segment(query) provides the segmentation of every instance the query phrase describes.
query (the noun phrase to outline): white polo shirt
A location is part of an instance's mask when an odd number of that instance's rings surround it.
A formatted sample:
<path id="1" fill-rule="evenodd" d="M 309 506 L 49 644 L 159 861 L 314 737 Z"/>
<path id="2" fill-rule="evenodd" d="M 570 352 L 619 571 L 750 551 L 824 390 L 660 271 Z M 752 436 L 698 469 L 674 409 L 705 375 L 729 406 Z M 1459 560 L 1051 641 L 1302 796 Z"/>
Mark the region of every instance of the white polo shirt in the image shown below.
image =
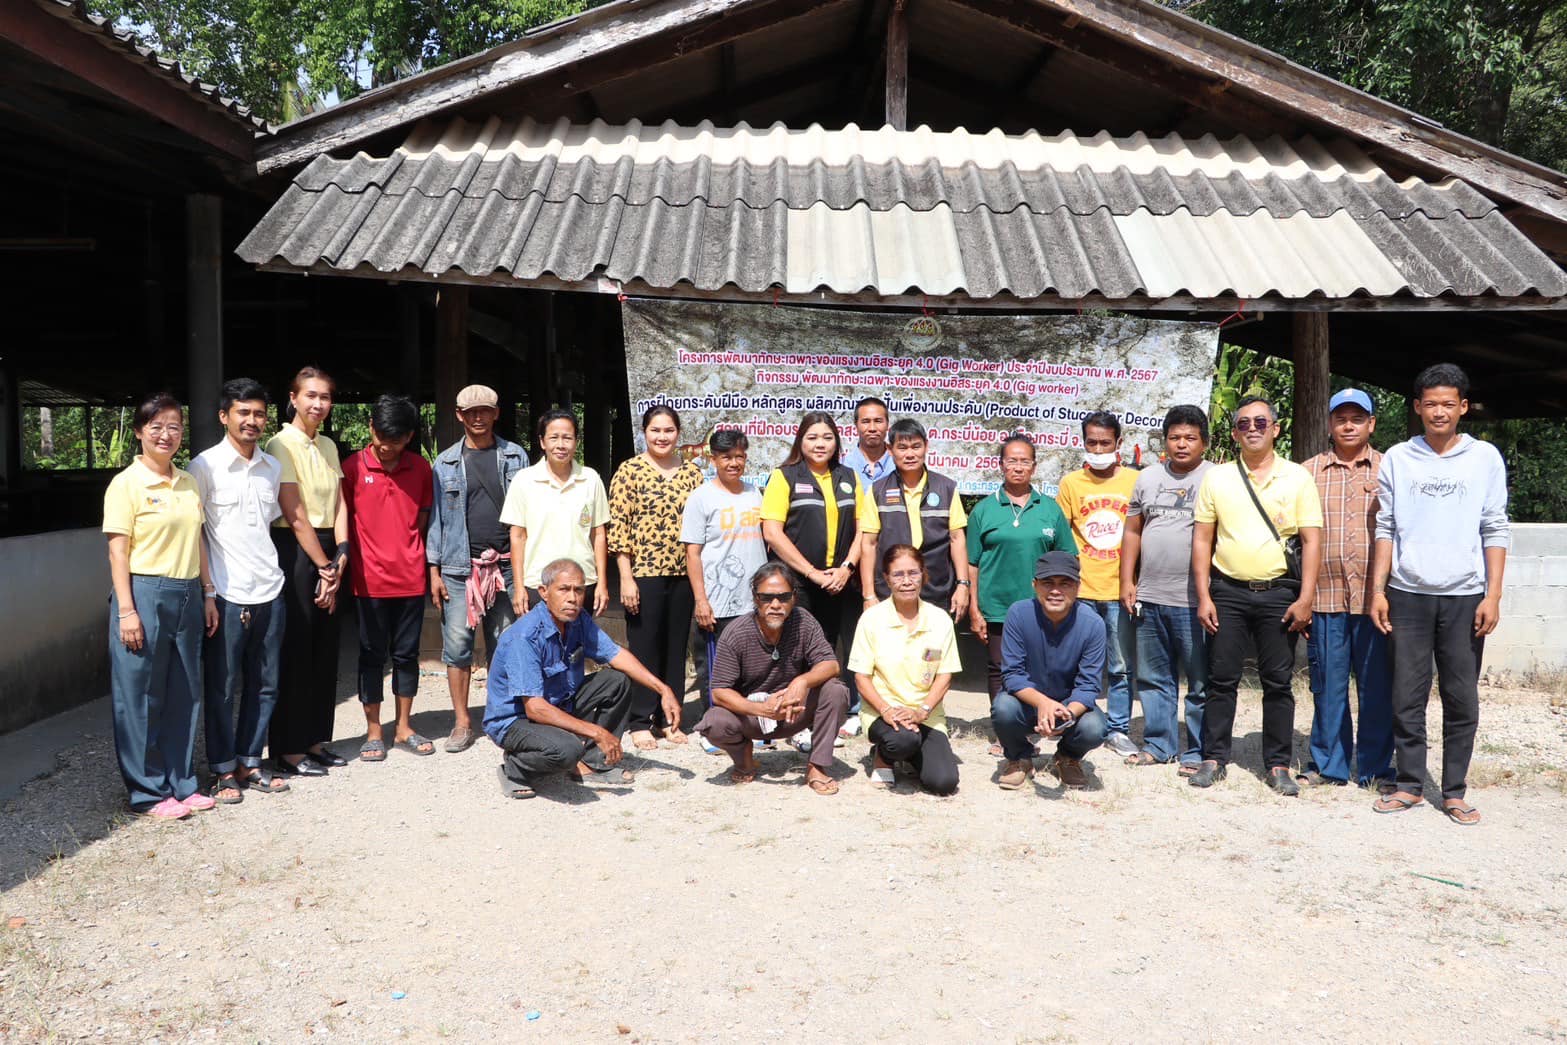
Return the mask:
<path id="1" fill-rule="evenodd" d="M 608 501 L 602 480 L 594 469 L 574 463 L 570 475 L 563 483 L 556 479 L 543 459 L 515 475 L 506 495 L 499 522 L 526 530 L 524 561 L 520 566 L 525 588 L 538 588 L 543 568 L 557 559 L 570 558 L 583 567 L 585 585 L 599 581 L 591 536 L 593 528 L 609 523 Z M 512 563 L 514 573 L 520 564 Z"/>
<path id="2" fill-rule="evenodd" d="M 203 534 L 207 544 L 212 579 L 218 595 L 227 602 L 249 606 L 268 603 L 278 596 L 285 581 L 270 534 L 270 524 L 281 515 L 278 492 L 282 468 L 279 460 L 257 447 L 248 462 L 233 446 L 227 437 L 192 460 L 188 470 L 196 482 L 204 510 Z"/>

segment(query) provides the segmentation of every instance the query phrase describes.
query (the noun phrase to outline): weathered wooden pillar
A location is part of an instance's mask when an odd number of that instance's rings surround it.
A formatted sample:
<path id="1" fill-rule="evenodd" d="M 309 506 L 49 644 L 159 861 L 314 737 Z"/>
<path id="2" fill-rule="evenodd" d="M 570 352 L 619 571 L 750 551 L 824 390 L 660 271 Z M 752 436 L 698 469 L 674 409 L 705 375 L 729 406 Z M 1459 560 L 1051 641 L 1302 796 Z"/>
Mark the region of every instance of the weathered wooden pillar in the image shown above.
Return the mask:
<path id="1" fill-rule="evenodd" d="M 418 403 L 422 392 L 421 381 L 422 346 L 419 294 L 420 287 L 415 284 L 397 286 L 398 305 L 399 364 L 398 373 L 400 391 Z M 438 402 L 437 409 L 438 414 L 441 406 Z"/>
<path id="2" fill-rule="evenodd" d="M 896 130 L 902 131 L 907 129 L 908 48 L 909 42 L 907 18 L 905 11 L 905 0 L 896 0 L 889 15 L 887 27 L 885 74 L 886 78 L 885 99 L 885 124 Z"/>
<path id="3" fill-rule="evenodd" d="M 553 291 L 528 291 L 525 303 L 519 306 L 519 321 L 525 314 L 528 320 L 527 365 L 528 379 L 529 429 L 524 435 L 526 443 L 537 456 L 542 452 L 537 441 L 537 425 L 539 420 L 554 404 L 554 384 L 551 369 L 551 346 L 555 338 L 553 312 L 554 306 Z"/>
<path id="4" fill-rule="evenodd" d="M 608 376 L 612 373 L 611 355 L 606 346 L 607 325 L 604 321 L 605 303 L 596 298 L 590 298 L 582 304 L 589 311 L 586 320 L 578 325 L 584 335 L 579 342 L 582 348 L 582 367 L 586 376 L 584 392 L 584 461 L 604 476 L 612 473 L 612 433 L 610 408 L 613 379 Z"/>
<path id="5" fill-rule="evenodd" d="M 1294 374 L 1291 453 L 1294 461 L 1303 462 L 1330 447 L 1328 405 L 1330 396 L 1329 315 L 1326 311 L 1300 311 L 1292 313 L 1292 331 Z"/>
<path id="6" fill-rule="evenodd" d="M 222 256 L 221 252 L 222 200 L 217 195 L 193 194 L 186 197 L 187 367 L 187 392 L 190 422 L 187 444 L 194 455 L 217 442 L 222 434 L 217 415 L 224 365 L 222 330 Z"/>
<path id="7" fill-rule="evenodd" d="M 0 365 L 0 488 L 15 492 L 19 488 L 22 476 L 22 410 L 20 396 L 20 377 L 15 363 L 8 361 Z M 13 504 L 13 512 L 21 509 L 20 501 Z"/>
<path id="8" fill-rule="evenodd" d="M 443 448 L 456 441 L 463 434 L 454 412 L 456 395 L 468 382 L 469 357 L 468 330 L 469 289 L 463 285 L 440 286 L 437 299 L 437 320 L 435 374 L 436 443 Z"/>

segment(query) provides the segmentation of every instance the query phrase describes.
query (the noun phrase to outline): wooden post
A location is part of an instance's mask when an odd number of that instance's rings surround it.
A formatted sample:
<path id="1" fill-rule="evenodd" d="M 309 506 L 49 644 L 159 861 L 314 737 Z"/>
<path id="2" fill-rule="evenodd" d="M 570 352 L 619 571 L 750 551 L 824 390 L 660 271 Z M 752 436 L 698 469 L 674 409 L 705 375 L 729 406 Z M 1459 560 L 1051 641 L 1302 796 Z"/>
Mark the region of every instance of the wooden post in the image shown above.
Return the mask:
<path id="1" fill-rule="evenodd" d="M 610 406 L 611 382 L 603 376 L 613 372 L 606 343 L 606 324 L 603 320 L 603 309 L 615 303 L 593 298 L 582 303 L 588 312 L 585 321 L 580 323 L 583 335 L 580 339 L 582 364 L 586 377 L 584 393 L 584 461 L 603 475 L 612 474 L 612 436 Z"/>
<path id="2" fill-rule="evenodd" d="M 439 288 L 437 303 L 437 327 L 435 373 L 436 441 L 440 447 L 448 446 L 461 436 L 461 427 L 454 414 L 456 395 L 468 382 L 468 314 L 469 290 L 466 286 L 444 285 Z"/>
<path id="3" fill-rule="evenodd" d="M 542 453 L 537 441 L 537 426 L 539 419 L 554 405 L 554 392 L 550 369 L 549 343 L 553 336 L 553 292 L 533 290 L 520 292 L 526 295 L 527 305 L 519 306 L 519 321 L 531 305 L 528 328 L 527 354 L 528 358 L 529 430 L 524 434 L 526 442 L 537 456 Z"/>
<path id="4" fill-rule="evenodd" d="M 885 124 L 899 131 L 907 130 L 908 44 L 908 29 L 905 8 L 905 0 L 895 0 L 887 25 L 885 76 Z"/>
<path id="5" fill-rule="evenodd" d="M 86 447 L 85 466 L 88 471 L 96 469 L 96 455 L 93 426 L 93 408 L 90 404 L 81 407 L 83 419 L 83 429 L 86 440 Z"/>
<path id="6" fill-rule="evenodd" d="M 20 391 L 20 376 L 14 362 L 6 361 L 0 368 L 0 488 L 13 492 L 19 490 L 22 478 L 22 421 Z M 14 526 L 18 521 L 16 513 L 24 507 L 19 499 L 12 502 L 10 521 Z"/>
<path id="7" fill-rule="evenodd" d="M 416 284 L 397 286 L 399 321 L 399 389 L 417 403 L 421 397 L 421 320 L 418 291 L 424 289 Z M 443 404 L 437 403 L 437 415 Z"/>
<path id="8" fill-rule="evenodd" d="M 1299 311 L 1292 313 L 1294 384 L 1291 453 L 1294 461 L 1303 462 L 1330 447 L 1328 410 L 1330 379 L 1328 313 L 1321 311 Z"/>
<path id="9" fill-rule="evenodd" d="M 222 199 L 217 195 L 193 194 L 186 197 L 187 351 L 187 394 L 190 422 L 188 445 L 193 455 L 218 442 L 221 433 L 216 413 L 223 377 L 221 249 Z"/>

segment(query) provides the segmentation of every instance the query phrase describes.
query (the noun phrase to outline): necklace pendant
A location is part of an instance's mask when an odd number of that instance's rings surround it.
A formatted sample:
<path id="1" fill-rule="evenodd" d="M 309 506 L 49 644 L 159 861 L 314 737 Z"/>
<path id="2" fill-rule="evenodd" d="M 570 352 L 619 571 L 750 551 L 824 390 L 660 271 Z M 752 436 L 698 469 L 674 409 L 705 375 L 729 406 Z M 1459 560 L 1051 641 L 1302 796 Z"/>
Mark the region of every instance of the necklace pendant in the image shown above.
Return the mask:
<path id="1" fill-rule="evenodd" d="M 1014 518 L 1012 525 L 1015 528 L 1019 527 L 1020 523 L 1020 519 Z"/>

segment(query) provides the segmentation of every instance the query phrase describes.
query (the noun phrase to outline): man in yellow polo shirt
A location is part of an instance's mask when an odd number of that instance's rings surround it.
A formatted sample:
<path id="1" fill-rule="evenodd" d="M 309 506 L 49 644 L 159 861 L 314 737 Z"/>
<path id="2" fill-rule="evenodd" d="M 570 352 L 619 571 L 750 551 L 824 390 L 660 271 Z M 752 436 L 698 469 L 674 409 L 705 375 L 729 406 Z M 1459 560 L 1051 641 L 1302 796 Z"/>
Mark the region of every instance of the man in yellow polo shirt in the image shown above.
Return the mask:
<path id="1" fill-rule="evenodd" d="M 890 590 L 881 572 L 878 549 L 906 543 L 922 551 L 926 578 L 919 598 L 945 609 L 958 619 L 966 612 L 971 583 L 967 578 L 966 516 L 954 480 L 926 469 L 928 434 L 919 422 L 905 417 L 890 426 L 887 439 L 896 468 L 870 486 L 869 495 L 857 506 L 864 548 L 860 561 L 861 586 L 867 608 L 890 596 Z"/>
<path id="2" fill-rule="evenodd" d="M 1225 778 L 1230 753 L 1238 687 L 1248 646 L 1254 642 L 1263 693 L 1263 758 L 1268 786 L 1281 795 L 1295 796 L 1299 789 L 1292 776 L 1294 701 L 1291 687 L 1296 634 L 1309 628 L 1321 551 L 1322 509 L 1314 478 L 1306 468 L 1276 456 L 1274 446 L 1279 430 L 1275 408 L 1267 399 L 1247 397 L 1236 410 L 1232 429 L 1240 454 L 1238 460 L 1209 469 L 1198 495 L 1194 516 L 1192 568 L 1201 624 L 1212 635 L 1209 653 L 1210 678 L 1203 731 L 1201 768 L 1187 782 L 1204 789 Z M 1299 563 L 1291 564 L 1286 542 L 1299 535 Z"/>

